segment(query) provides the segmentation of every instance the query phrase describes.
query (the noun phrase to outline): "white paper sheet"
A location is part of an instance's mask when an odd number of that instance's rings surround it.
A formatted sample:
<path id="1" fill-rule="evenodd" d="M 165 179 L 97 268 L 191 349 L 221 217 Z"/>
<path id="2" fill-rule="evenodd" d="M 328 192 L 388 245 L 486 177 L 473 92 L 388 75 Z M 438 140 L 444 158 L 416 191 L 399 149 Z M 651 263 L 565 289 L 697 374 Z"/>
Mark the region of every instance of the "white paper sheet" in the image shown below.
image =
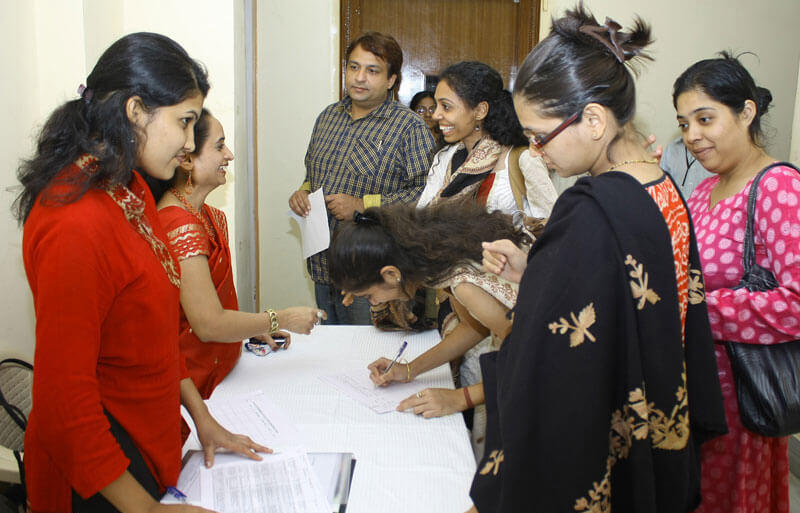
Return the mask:
<path id="1" fill-rule="evenodd" d="M 330 508 L 316 476 L 305 453 L 292 452 L 268 456 L 261 462 L 238 460 L 229 464 L 221 462 L 210 469 L 201 469 L 202 504 L 220 513 L 259 513 L 267 511 L 274 513 L 328 513 Z"/>
<path id="2" fill-rule="evenodd" d="M 303 257 L 307 258 L 328 248 L 330 244 L 330 232 L 327 209 L 324 199 L 324 193 L 321 187 L 307 196 L 311 205 L 310 212 L 306 217 L 299 216 L 290 209 L 289 216 L 297 221 L 300 227 L 302 239 Z"/>
<path id="3" fill-rule="evenodd" d="M 256 442 L 274 449 L 289 449 L 300 445 L 298 430 L 282 411 L 271 402 L 268 396 L 261 391 L 254 391 L 252 394 L 238 397 L 214 398 L 207 400 L 206 403 L 212 416 L 230 432 L 247 435 Z"/>
<path id="4" fill-rule="evenodd" d="M 355 368 L 340 373 L 321 376 L 319 379 L 330 385 L 349 397 L 370 408 L 377 413 L 386 413 L 394 411 L 400 402 L 413 394 L 428 387 L 424 382 L 415 380 L 408 383 L 393 383 L 385 387 L 378 387 L 370 380 L 368 371 L 363 368 Z"/>

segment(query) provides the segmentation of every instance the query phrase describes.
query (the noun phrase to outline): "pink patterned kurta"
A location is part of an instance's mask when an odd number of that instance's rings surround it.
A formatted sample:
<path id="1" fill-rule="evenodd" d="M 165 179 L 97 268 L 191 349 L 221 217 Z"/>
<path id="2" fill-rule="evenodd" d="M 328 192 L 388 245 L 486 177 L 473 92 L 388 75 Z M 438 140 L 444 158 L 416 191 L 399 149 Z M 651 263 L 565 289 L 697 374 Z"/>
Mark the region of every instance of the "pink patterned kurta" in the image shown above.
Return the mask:
<path id="1" fill-rule="evenodd" d="M 740 281 L 742 274 L 742 251 L 747 218 L 747 202 L 752 180 L 738 193 L 709 208 L 711 192 L 720 180 L 718 176 L 709 177 L 696 188 L 688 202 L 695 227 L 706 287 L 706 295 L 727 418 L 729 433 L 704 445 L 702 449 L 702 505 L 695 511 L 706 513 L 766 513 L 789 512 L 789 489 L 788 438 L 765 438 L 748 430 L 741 423 L 730 361 L 721 340 L 727 340 L 758 344 L 771 344 L 800 338 L 800 174 L 788 167 L 776 167 L 769 171 L 759 183 L 755 214 L 756 223 L 754 231 L 757 264 L 772 271 L 780 284 L 778 288 L 764 292 L 750 292 L 745 289 L 732 290 Z"/>

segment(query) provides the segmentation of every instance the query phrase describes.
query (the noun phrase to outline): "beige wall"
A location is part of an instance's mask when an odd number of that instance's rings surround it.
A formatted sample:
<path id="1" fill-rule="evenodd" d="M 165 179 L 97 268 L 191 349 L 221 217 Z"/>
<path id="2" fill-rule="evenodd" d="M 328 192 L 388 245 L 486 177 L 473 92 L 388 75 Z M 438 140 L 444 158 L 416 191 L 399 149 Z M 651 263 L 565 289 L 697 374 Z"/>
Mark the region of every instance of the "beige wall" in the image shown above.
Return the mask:
<path id="1" fill-rule="evenodd" d="M 192 56 L 206 64 L 213 86 L 206 104 L 222 120 L 229 141 L 235 140 L 234 43 L 239 34 L 234 27 L 234 15 L 242 1 L 232 0 L 28 0 L 0 2 L 0 60 L 3 64 L 3 75 L 0 81 L 0 110 L 4 117 L 0 129 L 0 267 L 2 291 L 0 298 L 0 354 L 11 353 L 29 357 L 33 355 L 34 317 L 31 296 L 24 274 L 21 256 L 21 233 L 10 213 L 10 206 L 16 194 L 16 170 L 20 159 L 30 156 L 38 130 L 53 108 L 67 100 L 75 98 L 78 85 L 83 82 L 97 59 L 109 44 L 126 33 L 145 30 L 163 33 L 177 40 Z M 209 201 L 227 212 L 232 234 L 236 223 L 233 213 L 233 187 L 228 186 L 215 192 Z M 236 175 L 236 167 L 231 167 L 232 175 Z"/>
<path id="2" fill-rule="evenodd" d="M 258 45 L 257 75 L 258 111 L 258 181 L 261 308 L 278 308 L 301 304 L 314 305 L 313 290 L 305 268 L 297 225 L 288 218 L 288 198 L 302 184 L 305 174 L 303 159 L 314 121 L 325 106 L 338 99 L 339 17 L 339 0 L 296 0 L 291 2 L 259 1 L 257 17 Z"/>
<path id="3" fill-rule="evenodd" d="M 661 144 L 679 136 L 671 96 L 673 82 L 683 70 L 696 61 L 707 58 L 724 49 L 730 49 L 736 54 L 747 51 L 755 53 L 758 57 L 747 55 L 741 59 L 758 84 L 771 90 L 774 102 L 763 124 L 767 135 L 767 148 L 775 158 L 789 159 L 800 54 L 800 33 L 795 29 L 800 16 L 800 2 L 796 0 L 769 0 L 758 3 L 747 0 L 681 0 L 642 2 L 627 0 L 591 0 L 586 3 L 601 23 L 607 15 L 627 28 L 636 13 L 651 24 L 655 41 L 651 51 L 655 61 L 646 64 L 638 84 L 638 104 L 637 125 L 642 132 L 655 134 Z M 549 18 L 577 4 L 576 0 L 546 0 L 548 11 L 542 13 L 543 36 L 549 32 Z"/>

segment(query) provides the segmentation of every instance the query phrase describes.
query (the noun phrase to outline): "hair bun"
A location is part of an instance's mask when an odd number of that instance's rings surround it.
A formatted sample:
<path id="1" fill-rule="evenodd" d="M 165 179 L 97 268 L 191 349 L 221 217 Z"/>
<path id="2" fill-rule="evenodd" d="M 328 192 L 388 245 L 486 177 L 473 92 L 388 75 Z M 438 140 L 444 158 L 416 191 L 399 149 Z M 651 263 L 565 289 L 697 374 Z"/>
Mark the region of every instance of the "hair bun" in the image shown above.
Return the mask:
<path id="1" fill-rule="evenodd" d="M 773 99 L 772 95 L 769 89 L 763 87 L 757 86 L 756 89 L 756 96 L 755 100 L 758 112 L 758 114 L 763 116 L 769 109 L 771 103 Z"/>
<path id="2" fill-rule="evenodd" d="M 559 32 L 564 36 L 584 44 L 591 43 L 593 47 L 599 42 L 619 63 L 623 63 L 638 56 L 649 59 L 652 58 L 643 53 L 644 48 L 653 42 L 649 25 L 637 16 L 631 31 L 625 32 L 620 24 L 607 16 L 603 25 L 599 24 L 596 19 L 581 3 L 573 10 L 568 10 L 564 17 L 554 22 L 554 31 Z"/>

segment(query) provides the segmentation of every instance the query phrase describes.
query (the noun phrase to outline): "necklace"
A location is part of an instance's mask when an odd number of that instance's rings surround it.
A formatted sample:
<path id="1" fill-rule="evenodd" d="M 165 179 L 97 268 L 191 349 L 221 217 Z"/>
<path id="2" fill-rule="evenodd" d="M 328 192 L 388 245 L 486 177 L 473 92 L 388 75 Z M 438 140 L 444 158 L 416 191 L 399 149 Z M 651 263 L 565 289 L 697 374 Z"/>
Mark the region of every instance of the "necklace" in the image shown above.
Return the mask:
<path id="1" fill-rule="evenodd" d="M 185 207 L 188 211 L 200 221 L 209 237 L 215 239 L 215 233 L 212 229 L 205 217 L 199 212 L 194 207 L 190 202 L 173 187 L 169 190 Z"/>
<path id="2" fill-rule="evenodd" d="M 655 164 L 659 161 L 656 159 L 639 159 L 637 160 L 628 160 L 618 163 L 613 164 L 607 171 L 611 171 L 621 166 L 631 164 Z"/>

